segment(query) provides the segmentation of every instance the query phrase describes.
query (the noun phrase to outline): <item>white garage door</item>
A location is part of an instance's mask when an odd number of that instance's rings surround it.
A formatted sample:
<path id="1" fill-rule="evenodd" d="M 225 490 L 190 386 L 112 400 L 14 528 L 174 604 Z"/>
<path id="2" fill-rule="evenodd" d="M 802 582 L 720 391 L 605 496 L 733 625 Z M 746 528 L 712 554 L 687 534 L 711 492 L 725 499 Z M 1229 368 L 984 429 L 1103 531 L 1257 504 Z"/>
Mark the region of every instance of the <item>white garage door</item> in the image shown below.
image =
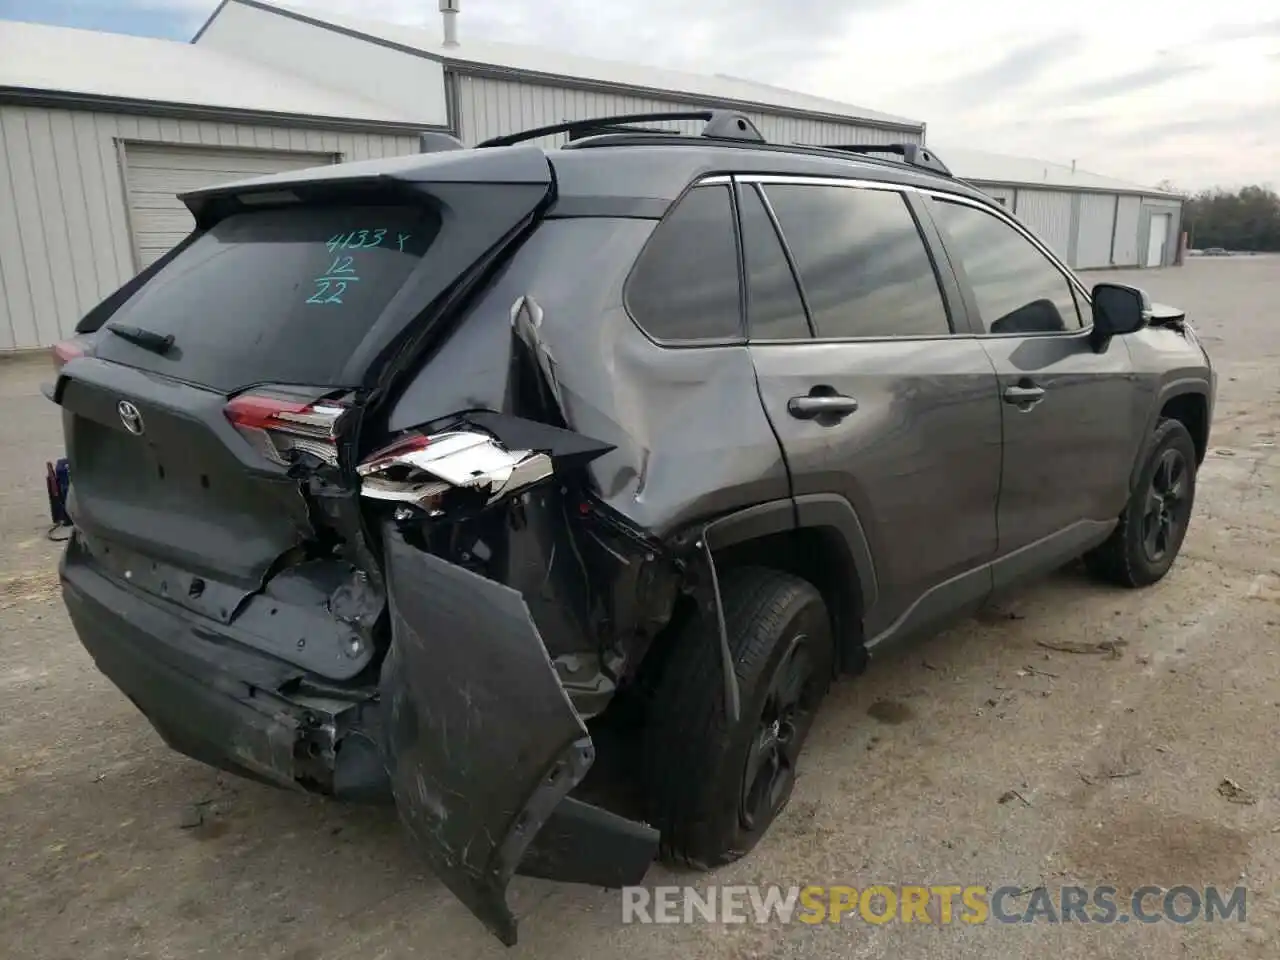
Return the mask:
<path id="1" fill-rule="evenodd" d="M 126 144 L 125 161 L 131 222 L 140 270 L 148 266 L 184 238 L 194 226 L 194 220 L 176 195 L 192 190 L 261 175 L 334 163 L 335 155 L 278 151 L 258 151 L 151 144 Z"/>
<path id="2" fill-rule="evenodd" d="M 1075 262 L 1073 266 L 1082 269 L 1104 267 L 1111 265 L 1114 225 L 1117 199 L 1114 195 L 1085 193 L 1080 195 L 1080 205 Z"/>
<path id="3" fill-rule="evenodd" d="M 1166 257 L 1166 251 L 1171 214 L 1156 214 L 1151 216 L 1147 250 L 1146 267 L 1156 267 L 1164 265 Z"/>

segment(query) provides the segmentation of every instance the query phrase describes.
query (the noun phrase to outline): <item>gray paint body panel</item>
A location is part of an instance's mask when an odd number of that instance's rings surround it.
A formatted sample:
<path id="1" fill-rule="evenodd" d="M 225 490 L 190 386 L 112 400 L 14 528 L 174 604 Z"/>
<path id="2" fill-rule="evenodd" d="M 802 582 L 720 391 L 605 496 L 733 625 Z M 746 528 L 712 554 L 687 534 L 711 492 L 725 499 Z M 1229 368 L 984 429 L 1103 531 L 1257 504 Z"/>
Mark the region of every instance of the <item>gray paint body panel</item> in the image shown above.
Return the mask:
<path id="1" fill-rule="evenodd" d="M 1138 398 L 1133 389 L 1130 357 L 1123 339 L 1116 338 L 1095 354 L 1087 331 L 1067 335 L 986 337 L 981 342 L 995 367 L 1000 391 L 1029 379 L 1046 391 L 1044 399 L 1027 409 L 1003 403 L 1003 462 L 999 514 L 1001 555 L 1055 534 L 1078 520 L 1108 521 L 1118 516 L 1128 495 L 1128 453 L 1135 433 L 1134 420 Z"/>
<path id="2" fill-rule="evenodd" d="M 997 548 L 996 503 L 1000 483 L 1001 411 L 991 363 L 975 338 L 957 337 L 923 340 L 755 344 L 751 347 L 765 408 L 785 447 L 796 494 L 837 493 L 849 500 L 864 526 L 874 560 L 880 601 L 865 613 L 867 637 L 874 637 L 895 622 L 921 594 L 994 558 Z M 796 419 L 787 413 L 789 398 L 805 395 L 818 384 L 858 400 L 858 410 L 834 426 Z"/>

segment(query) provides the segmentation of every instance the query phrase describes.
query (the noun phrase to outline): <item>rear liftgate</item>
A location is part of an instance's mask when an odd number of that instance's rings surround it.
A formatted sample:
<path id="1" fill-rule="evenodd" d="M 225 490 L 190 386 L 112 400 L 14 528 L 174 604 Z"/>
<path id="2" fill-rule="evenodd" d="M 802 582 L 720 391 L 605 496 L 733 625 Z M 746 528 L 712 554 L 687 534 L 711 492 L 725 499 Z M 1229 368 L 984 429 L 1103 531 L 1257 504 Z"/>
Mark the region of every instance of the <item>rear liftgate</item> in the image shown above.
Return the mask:
<path id="1" fill-rule="evenodd" d="M 500 414 L 481 414 L 429 435 L 414 432 L 365 460 L 360 469 L 363 497 L 395 504 L 383 530 L 392 641 L 381 679 L 389 773 L 399 814 L 440 878 L 504 944 L 516 943 L 516 922 L 504 895 L 513 873 L 611 887 L 640 882 L 656 852 L 658 835 L 652 828 L 567 796 L 583 778 L 596 756 L 586 725 L 567 694 L 521 592 L 428 552 L 416 531 L 436 518 L 453 528 L 460 512 L 473 515 L 524 509 L 527 490 L 552 478 L 558 470 L 593 458 L 610 449 L 572 432 Z M 529 442 L 537 450 L 510 450 L 497 436 Z"/>

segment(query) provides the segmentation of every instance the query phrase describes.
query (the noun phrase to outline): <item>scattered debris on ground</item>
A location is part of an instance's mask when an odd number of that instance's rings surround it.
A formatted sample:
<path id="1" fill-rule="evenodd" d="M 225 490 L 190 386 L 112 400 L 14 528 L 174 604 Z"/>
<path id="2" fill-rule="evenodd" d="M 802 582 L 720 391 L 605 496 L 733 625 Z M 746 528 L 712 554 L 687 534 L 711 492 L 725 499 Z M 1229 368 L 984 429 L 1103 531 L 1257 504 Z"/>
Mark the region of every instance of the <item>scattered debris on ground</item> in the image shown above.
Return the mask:
<path id="1" fill-rule="evenodd" d="M 1231 778 L 1225 777 L 1217 787 L 1217 792 L 1230 802 L 1245 805 L 1253 805 L 1257 803 L 1257 799 L 1252 794 Z"/>
<path id="2" fill-rule="evenodd" d="M 1032 806 L 1031 802 L 1020 792 L 1016 790 L 1008 790 L 997 799 L 998 804 L 1007 804 L 1015 799 L 1020 801 L 1024 805 L 1028 807 Z"/>
<path id="3" fill-rule="evenodd" d="M 1041 670 L 1032 666 L 1028 665 L 1016 671 L 1016 675 L 1020 677 L 1033 676 L 1039 676 L 1054 679 L 1058 679 L 1060 675 L 1047 671 Z"/>
<path id="4" fill-rule="evenodd" d="M 1106 780 L 1110 780 L 1125 779 L 1137 776 L 1143 773 L 1141 769 L 1133 768 L 1135 769 L 1127 769 L 1111 771 L 1103 771 L 1099 773 L 1091 775 L 1087 775 L 1077 770 L 1077 774 L 1082 781 L 1089 785 L 1095 785 Z"/>
<path id="5" fill-rule="evenodd" d="M 1058 652 L 1073 654 L 1090 655 L 1106 654 L 1108 659 L 1119 659 L 1121 655 L 1121 649 L 1127 645 L 1127 641 L 1118 639 L 1093 643 L 1067 640 L 1059 641 L 1036 640 L 1035 643 L 1040 647 Z"/>

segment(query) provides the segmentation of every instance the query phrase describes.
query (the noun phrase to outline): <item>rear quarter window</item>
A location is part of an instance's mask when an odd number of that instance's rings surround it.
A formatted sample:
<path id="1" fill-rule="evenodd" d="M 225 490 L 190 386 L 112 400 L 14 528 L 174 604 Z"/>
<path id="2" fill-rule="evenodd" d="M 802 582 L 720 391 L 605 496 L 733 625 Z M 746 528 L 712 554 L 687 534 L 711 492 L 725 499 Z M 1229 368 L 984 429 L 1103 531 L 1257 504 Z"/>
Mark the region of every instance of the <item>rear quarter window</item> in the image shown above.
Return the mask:
<path id="1" fill-rule="evenodd" d="M 690 191 L 656 228 L 637 261 L 626 288 L 626 304 L 633 318 L 650 336 L 663 341 L 735 340 L 742 337 L 738 255 L 729 187 L 725 185 L 699 186 Z"/>
<path id="2" fill-rule="evenodd" d="M 216 224 L 155 275 L 107 321 L 173 337 L 173 346 L 161 355 L 103 330 L 99 335 L 98 356 L 228 392 L 250 384 L 266 382 L 339 386 L 345 364 L 434 241 L 440 227 L 438 216 L 429 208 L 394 206 L 328 206 L 287 208 L 235 214 Z"/>

